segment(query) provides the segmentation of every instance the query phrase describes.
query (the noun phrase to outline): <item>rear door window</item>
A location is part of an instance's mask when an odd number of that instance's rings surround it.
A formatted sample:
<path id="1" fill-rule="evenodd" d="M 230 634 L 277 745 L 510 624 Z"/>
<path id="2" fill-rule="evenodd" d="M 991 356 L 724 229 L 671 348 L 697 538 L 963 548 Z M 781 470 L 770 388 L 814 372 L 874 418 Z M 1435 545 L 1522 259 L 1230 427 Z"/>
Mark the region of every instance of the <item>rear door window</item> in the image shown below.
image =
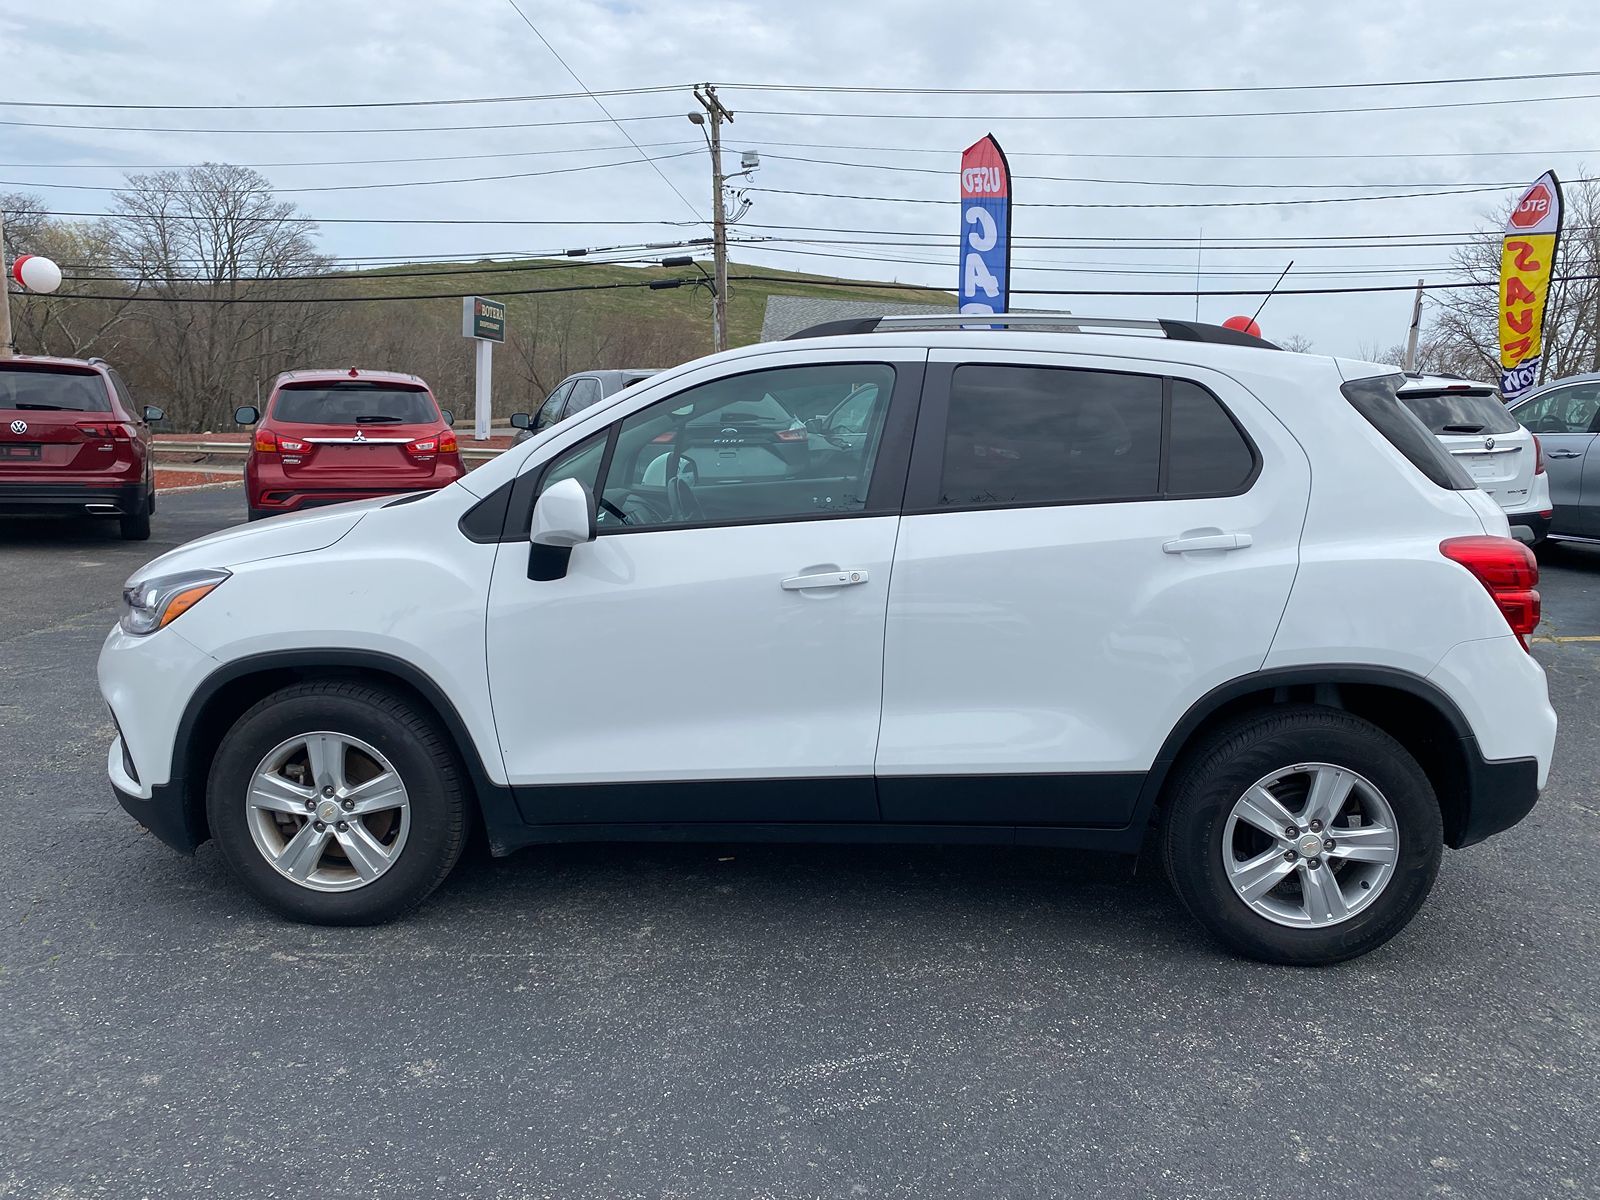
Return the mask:
<path id="1" fill-rule="evenodd" d="M 101 376 L 92 370 L 81 372 L 0 364 L 0 410 L 110 412 L 111 405 L 107 387 Z"/>
<path id="2" fill-rule="evenodd" d="M 1535 433 L 1554 434 L 1585 434 L 1593 432 L 1600 409 L 1600 383 L 1588 383 L 1555 389 L 1533 398 L 1518 407 L 1514 414 L 1526 428 Z"/>
<path id="3" fill-rule="evenodd" d="M 287 385 L 280 389 L 271 413 L 273 420 L 288 423 L 364 425 L 373 424 L 438 424 L 441 419 L 437 406 L 426 391 L 389 384 L 352 381 L 348 383 L 324 384 L 307 386 Z"/>
<path id="4" fill-rule="evenodd" d="M 1507 434 L 1517 431 L 1518 423 L 1505 407 L 1497 391 L 1486 389 L 1443 389 L 1422 391 L 1407 388 L 1399 393 L 1399 399 L 1435 435 Z"/>

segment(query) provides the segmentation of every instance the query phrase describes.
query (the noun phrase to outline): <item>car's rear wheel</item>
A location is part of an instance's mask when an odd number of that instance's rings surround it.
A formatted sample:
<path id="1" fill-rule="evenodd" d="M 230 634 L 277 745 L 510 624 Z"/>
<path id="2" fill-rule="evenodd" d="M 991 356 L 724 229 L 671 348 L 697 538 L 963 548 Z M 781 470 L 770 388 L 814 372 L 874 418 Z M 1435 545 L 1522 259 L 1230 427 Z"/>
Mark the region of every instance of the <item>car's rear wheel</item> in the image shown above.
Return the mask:
<path id="1" fill-rule="evenodd" d="M 453 751 L 431 721 L 401 696 L 356 682 L 324 682 L 292 686 L 270 695 L 244 714 L 223 739 L 208 780 L 207 808 L 211 830 L 230 866 L 257 899 L 289 919 L 324 924 L 370 924 L 392 919 L 421 903 L 445 878 L 460 855 L 467 828 L 465 793 Z"/>
<path id="2" fill-rule="evenodd" d="M 1174 783 L 1162 828 L 1163 857 L 1170 879 L 1187 908 L 1219 940 L 1241 954 L 1264 961 L 1302 965 L 1328 964 L 1364 954 L 1395 936 L 1417 912 L 1432 886 L 1442 856 L 1442 821 L 1438 802 L 1426 775 L 1405 748 L 1378 727 L 1337 709 L 1295 705 L 1247 716 L 1221 730 L 1187 759 Z"/>

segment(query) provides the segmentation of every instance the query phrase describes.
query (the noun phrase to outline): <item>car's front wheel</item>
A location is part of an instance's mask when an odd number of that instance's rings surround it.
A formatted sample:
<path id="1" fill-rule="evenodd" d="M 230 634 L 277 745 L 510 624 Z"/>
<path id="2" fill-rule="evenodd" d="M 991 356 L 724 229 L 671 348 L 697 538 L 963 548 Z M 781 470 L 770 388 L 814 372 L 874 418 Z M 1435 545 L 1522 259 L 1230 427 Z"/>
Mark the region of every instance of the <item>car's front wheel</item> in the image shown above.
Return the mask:
<path id="1" fill-rule="evenodd" d="M 1163 856 L 1172 883 L 1189 911 L 1224 944 L 1249 957 L 1276 963 L 1314 965 L 1337 962 L 1374 950 L 1403 929 L 1423 903 L 1436 876 L 1442 853 L 1442 817 L 1431 784 L 1411 754 L 1377 726 L 1337 709 L 1288 705 L 1248 716 L 1221 730 L 1187 759 L 1174 783 L 1162 828 Z"/>
<path id="2" fill-rule="evenodd" d="M 290 919 L 323 924 L 372 924 L 392 919 L 421 903 L 444 879 L 461 854 L 467 826 L 465 791 L 453 751 L 429 719 L 400 695 L 357 682 L 329 681 L 287 687 L 261 700 L 239 719 L 220 745 L 208 781 L 207 808 L 211 831 L 230 866 L 257 899 Z"/>

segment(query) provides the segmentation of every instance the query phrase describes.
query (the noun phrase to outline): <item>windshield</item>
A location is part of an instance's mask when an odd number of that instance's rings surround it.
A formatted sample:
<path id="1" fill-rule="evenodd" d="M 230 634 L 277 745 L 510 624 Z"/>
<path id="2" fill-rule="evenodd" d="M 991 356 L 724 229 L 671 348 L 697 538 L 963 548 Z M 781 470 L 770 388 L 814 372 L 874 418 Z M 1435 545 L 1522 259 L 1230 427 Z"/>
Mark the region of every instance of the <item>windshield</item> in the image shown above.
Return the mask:
<path id="1" fill-rule="evenodd" d="M 348 383 L 307 386 L 287 385 L 279 391 L 271 413 L 272 420 L 287 423 L 324 424 L 436 424 L 442 420 L 438 408 L 427 391 L 393 384 L 352 381 Z"/>
<path id="2" fill-rule="evenodd" d="M 76 371 L 0 364 L 0 410 L 44 411 L 57 410 L 95 412 L 111 412 L 111 407 L 107 388 L 100 375 L 91 371 Z"/>
<path id="3" fill-rule="evenodd" d="M 1505 407 L 1498 393 L 1489 389 L 1462 390 L 1415 391 L 1408 389 L 1399 392 L 1399 400 L 1435 434 L 1503 434 L 1515 432 L 1519 425 Z"/>

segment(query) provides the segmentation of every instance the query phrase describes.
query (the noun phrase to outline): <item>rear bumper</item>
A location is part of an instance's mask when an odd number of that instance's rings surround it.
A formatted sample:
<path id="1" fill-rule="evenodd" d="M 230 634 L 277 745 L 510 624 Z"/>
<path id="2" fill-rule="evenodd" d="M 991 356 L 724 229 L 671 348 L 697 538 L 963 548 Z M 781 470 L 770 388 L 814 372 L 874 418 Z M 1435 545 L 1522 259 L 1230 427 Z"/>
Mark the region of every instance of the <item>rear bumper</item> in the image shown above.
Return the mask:
<path id="1" fill-rule="evenodd" d="M 1539 796 L 1540 763 L 1534 758 L 1497 761 L 1484 760 L 1475 739 L 1467 738 L 1463 746 L 1467 766 L 1463 804 L 1455 828 L 1446 828 L 1446 842 L 1455 849 L 1478 843 L 1517 824 L 1531 812 Z"/>
<path id="2" fill-rule="evenodd" d="M 63 515 L 115 515 L 142 511 L 147 490 L 142 482 L 42 483 L 0 481 L 0 513 L 13 514 L 41 513 Z"/>
<path id="3" fill-rule="evenodd" d="M 301 511 L 306 509 L 362 500 L 442 488 L 457 481 L 462 475 L 437 472 L 431 476 L 414 479 L 400 479 L 352 487 L 331 487 L 309 488 L 294 482 L 255 479 L 248 482 L 247 493 L 252 510 L 267 515 Z"/>

